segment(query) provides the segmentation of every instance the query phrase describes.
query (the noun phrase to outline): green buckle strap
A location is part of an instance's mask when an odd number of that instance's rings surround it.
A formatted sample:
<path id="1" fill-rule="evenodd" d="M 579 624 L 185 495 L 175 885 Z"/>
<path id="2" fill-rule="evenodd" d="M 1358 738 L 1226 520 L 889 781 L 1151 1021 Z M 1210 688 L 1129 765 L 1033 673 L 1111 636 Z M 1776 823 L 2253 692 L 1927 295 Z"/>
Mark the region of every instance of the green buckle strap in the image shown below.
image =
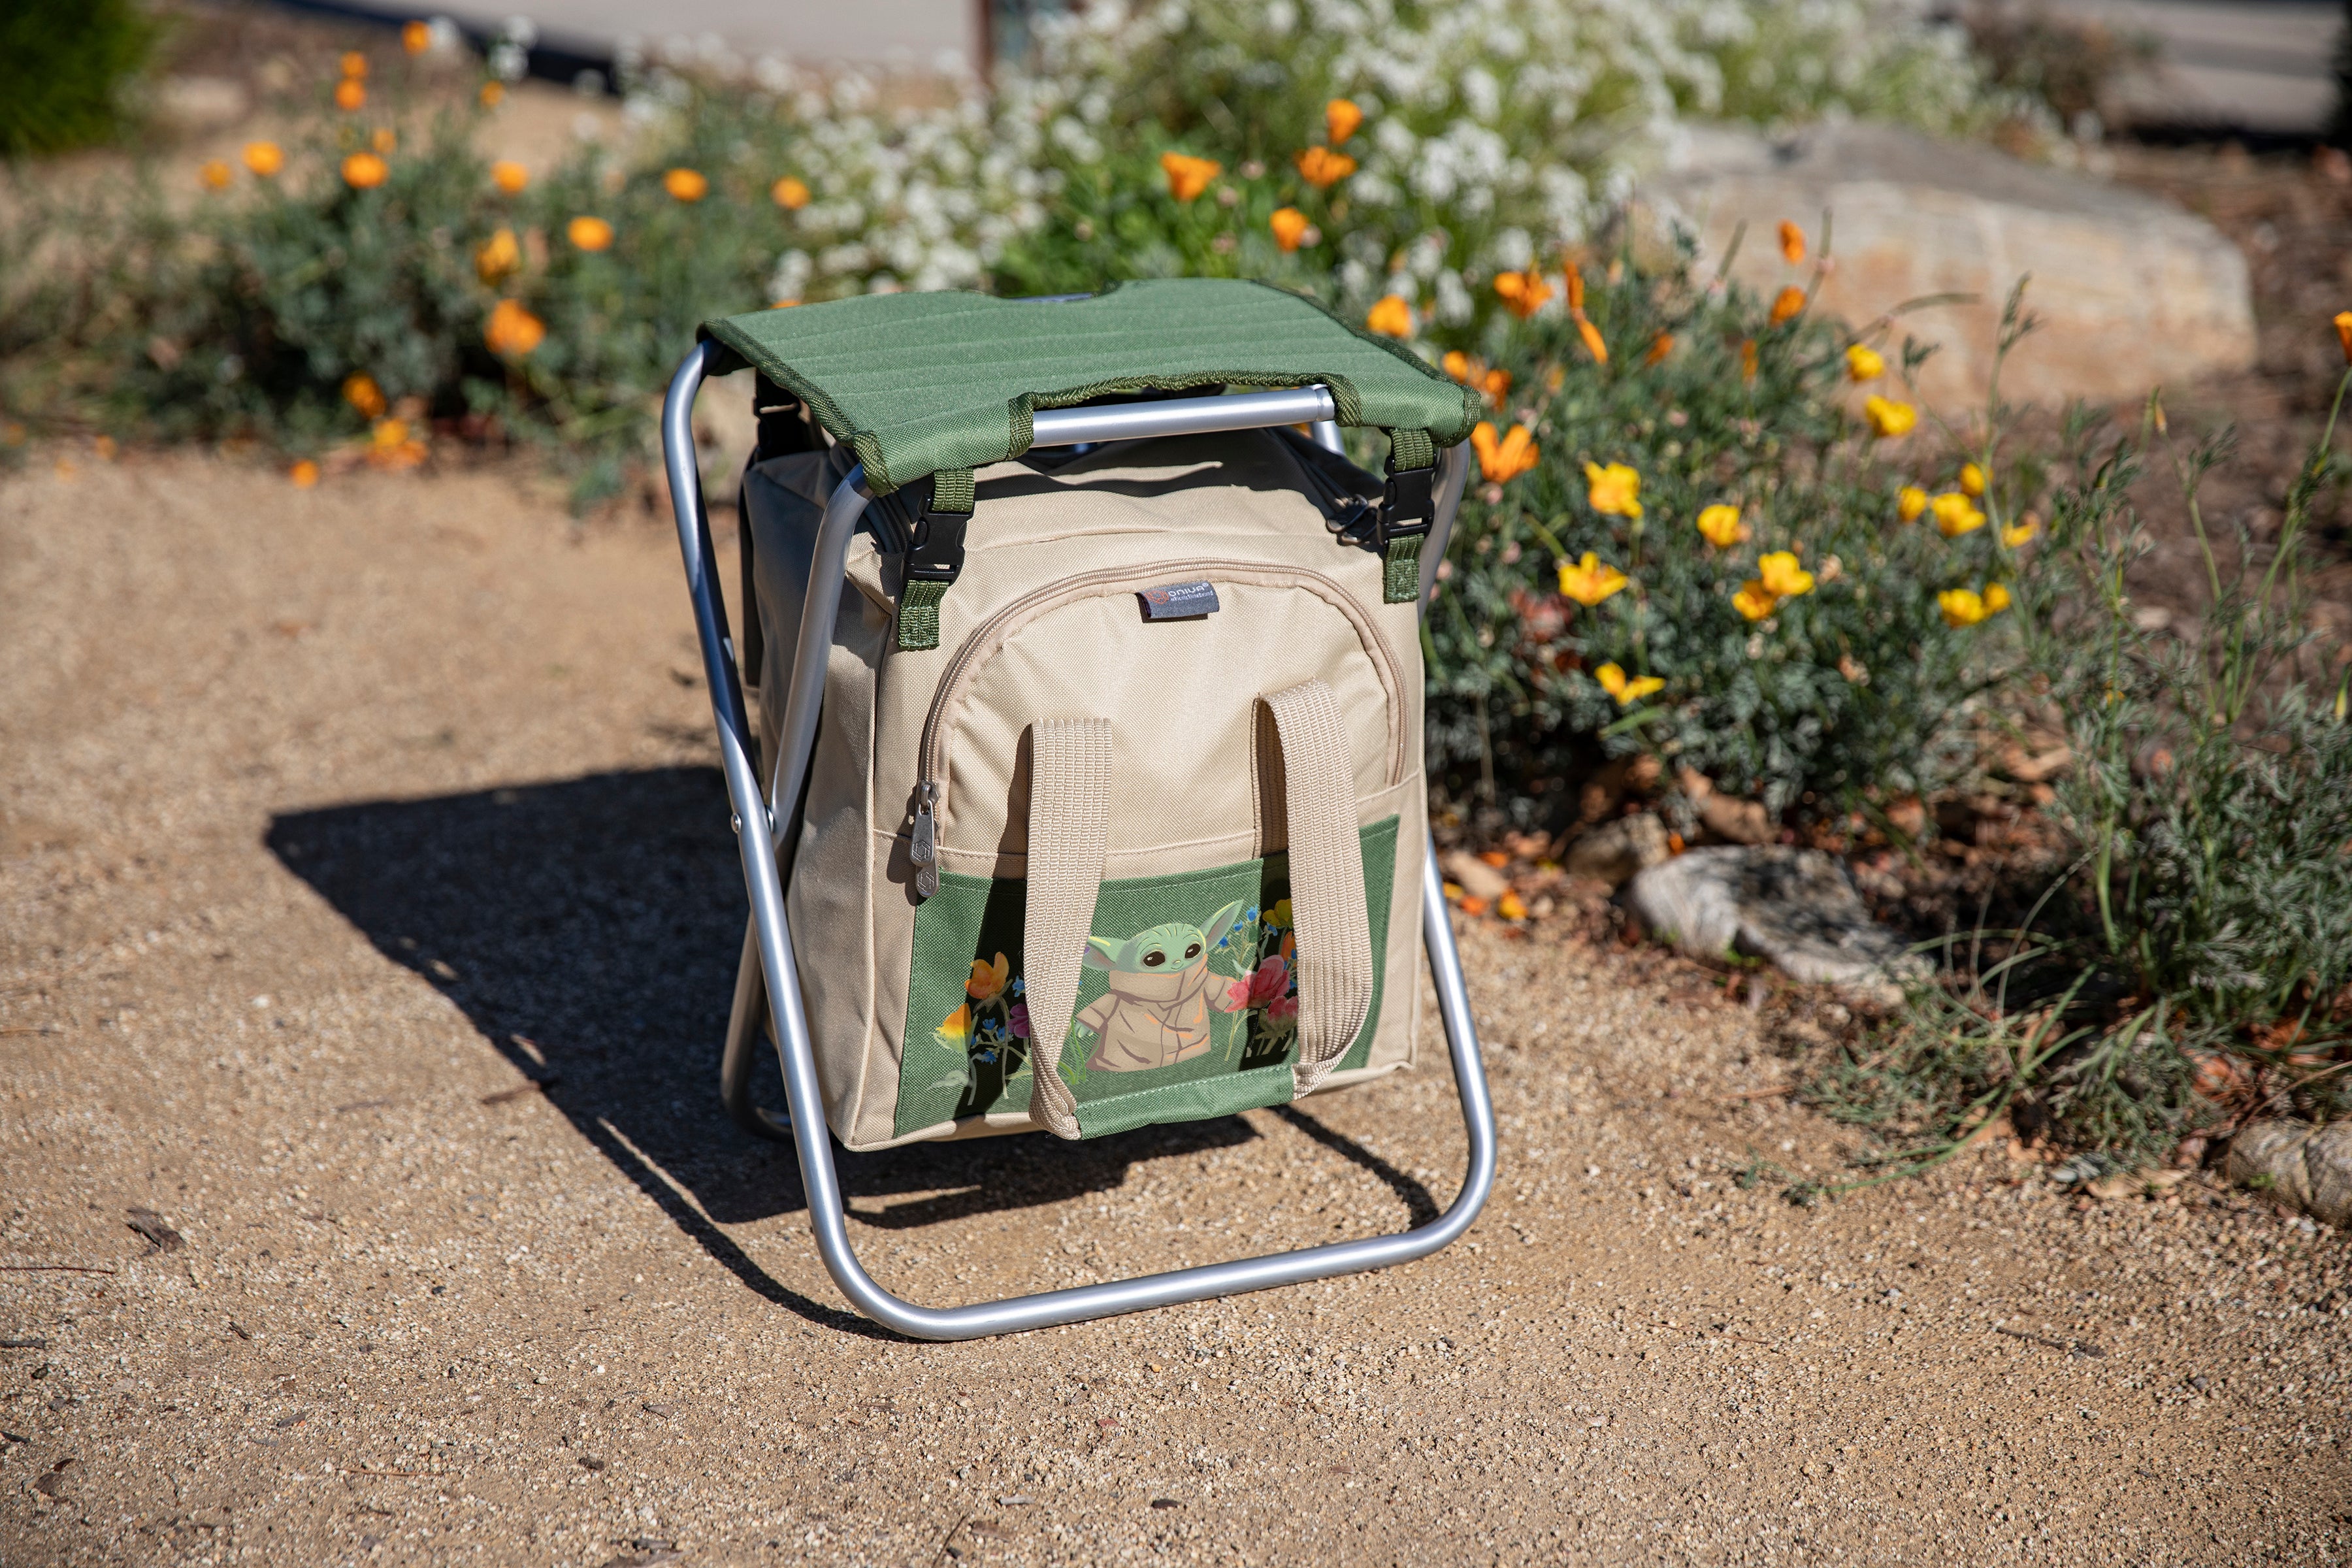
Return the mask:
<path id="1" fill-rule="evenodd" d="M 1392 605 L 1417 601 L 1420 592 L 1420 561 L 1423 535 L 1391 538 L 1386 549 L 1383 601 Z"/>
<path id="2" fill-rule="evenodd" d="M 903 587 L 899 599 L 897 622 L 897 647 L 902 650 L 927 650 L 938 647 L 940 639 L 940 606 L 949 584 L 942 581 L 908 580 Z"/>
<path id="3" fill-rule="evenodd" d="M 938 648 L 940 638 L 940 605 L 964 563 L 964 530 L 973 510 L 975 489 L 972 469 L 943 469 L 929 479 L 929 498 L 914 521 L 897 617 L 897 647 L 905 652 Z"/>
<path id="4" fill-rule="evenodd" d="M 1377 514 L 1374 542 L 1384 557 L 1383 601 L 1391 604 L 1414 603 L 1420 596 L 1420 562 L 1423 542 L 1433 525 L 1435 446 L 1427 429 L 1394 428 L 1390 431 L 1391 453 L 1387 468 L 1387 485 Z"/>

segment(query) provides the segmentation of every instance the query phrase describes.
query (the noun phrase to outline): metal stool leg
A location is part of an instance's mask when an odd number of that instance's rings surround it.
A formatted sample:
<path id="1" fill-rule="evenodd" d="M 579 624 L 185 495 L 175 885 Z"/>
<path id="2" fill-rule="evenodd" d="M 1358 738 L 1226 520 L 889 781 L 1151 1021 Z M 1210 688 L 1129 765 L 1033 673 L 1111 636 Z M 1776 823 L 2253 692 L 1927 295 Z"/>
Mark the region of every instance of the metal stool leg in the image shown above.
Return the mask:
<path id="1" fill-rule="evenodd" d="M 880 1289 L 865 1271 L 851 1246 L 797 973 L 776 850 L 779 826 L 765 802 L 797 800 L 809 761 L 848 539 L 869 497 L 860 470 L 853 470 L 831 497 L 819 533 L 773 778 L 763 798 L 733 655 L 727 642 L 690 428 L 692 402 L 716 348 L 700 344 L 681 366 L 670 387 L 663 419 L 665 450 L 679 536 L 752 911 L 750 935 L 778 1039 L 793 1137 L 820 1257 L 851 1304 L 868 1317 L 913 1338 L 957 1340 L 1066 1323 L 1389 1266 L 1425 1256 L 1454 1241 L 1475 1220 L 1491 1191 L 1496 1167 L 1496 1125 L 1433 845 L 1425 854 L 1423 930 L 1465 1117 L 1469 1164 L 1463 1187 L 1443 1215 L 1405 1233 L 959 1308 L 920 1308 Z M 757 1013 L 748 973 L 740 978 L 721 1086 L 732 1096 L 740 1072 L 745 1110 Z M 1216 421 L 1243 416 L 1240 398 L 1146 405 L 1174 430 L 1247 428 Z M 1122 434 L 1161 434 L 1131 408 L 1116 415 Z M 1276 395 L 1266 395 L 1286 424 L 1297 416 Z"/>

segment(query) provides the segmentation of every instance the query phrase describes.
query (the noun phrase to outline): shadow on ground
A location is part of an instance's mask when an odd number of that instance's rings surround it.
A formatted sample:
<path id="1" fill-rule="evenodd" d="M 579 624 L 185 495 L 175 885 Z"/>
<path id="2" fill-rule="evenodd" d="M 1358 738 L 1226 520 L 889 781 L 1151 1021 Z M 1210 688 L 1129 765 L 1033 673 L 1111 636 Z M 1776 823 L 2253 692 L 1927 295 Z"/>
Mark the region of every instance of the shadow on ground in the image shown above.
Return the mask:
<path id="1" fill-rule="evenodd" d="M 717 769 L 683 767 L 598 774 L 550 784 L 416 800 L 357 803 L 278 816 L 267 833 L 267 846 L 387 956 L 434 983 L 519 1071 L 545 1082 L 548 1100 L 709 1253 L 767 1299 L 829 1322 L 856 1321 L 778 1285 L 719 1227 L 798 1210 L 805 1205 L 793 1152 L 740 1132 L 719 1105 L 719 1064 L 747 909 L 722 782 Z M 853 1215 L 877 1228 L 903 1229 L 1070 1199 L 1122 1186 L 1130 1164 L 1248 1142 L 1257 1134 L 1239 1117 L 1141 1130 L 1073 1145 L 1036 1136 L 919 1145 L 873 1154 L 835 1153 Z M 1436 1212 L 1423 1186 L 1302 1110 L 1284 1109 L 1290 1124 L 1385 1182 L 1417 1225 Z M 763 1087 L 781 1107 L 781 1085 L 763 1074 Z"/>

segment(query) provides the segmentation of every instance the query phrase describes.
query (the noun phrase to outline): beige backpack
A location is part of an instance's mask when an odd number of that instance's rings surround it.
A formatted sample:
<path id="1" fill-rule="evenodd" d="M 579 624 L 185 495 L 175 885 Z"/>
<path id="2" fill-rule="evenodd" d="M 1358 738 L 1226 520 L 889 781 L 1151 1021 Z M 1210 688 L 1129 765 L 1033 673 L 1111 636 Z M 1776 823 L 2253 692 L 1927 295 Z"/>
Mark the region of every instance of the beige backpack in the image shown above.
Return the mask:
<path id="1" fill-rule="evenodd" d="M 873 503 L 850 546 L 796 834 L 786 833 L 787 910 L 827 1121 L 851 1150 L 1041 1127 L 1067 1139 L 1271 1105 L 1388 1073 L 1413 1060 L 1425 830 L 1418 601 L 1367 535 L 1380 484 L 1288 429 L 1127 442 L 977 468 L 951 587 L 909 592 L 907 549 L 932 507 L 959 505 L 944 481 L 917 483 Z M 745 472 L 746 664 L 755 681 L 762 752 L 774 759 L 815 524 L 856 455 L 842 446 L 758 460 Z"/>

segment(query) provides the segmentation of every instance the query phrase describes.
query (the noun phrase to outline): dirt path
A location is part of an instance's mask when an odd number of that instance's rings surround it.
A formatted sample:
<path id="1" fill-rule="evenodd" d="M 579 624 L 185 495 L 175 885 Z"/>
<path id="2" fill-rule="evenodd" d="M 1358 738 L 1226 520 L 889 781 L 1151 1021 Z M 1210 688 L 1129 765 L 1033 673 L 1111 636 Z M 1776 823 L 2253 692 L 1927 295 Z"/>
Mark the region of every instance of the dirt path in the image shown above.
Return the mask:
<path id="1" fill-rule="evenodd" d="M 1835 1170 L 1852 1136 L 1788 1105 L 1757 1025 L 1686 964 L 1555 940 L 1467 937 L 1506 1140 L 1496 1198 L 1466 1243 L 1382 1275 L 967 1346 L 900 1343 L 845 1316 L 813 1254 L 791 1162 L 732 1131 L 714 1103 L 715 1060 L 743 910 L 670 543 L 654 523 L 576 526 L 502 476 L 354 477 L 297 493 L 274 474 L 194 456 L 0 477 L 0 1562 L 40 1563 L 1041 1562 L 2341 1563 L 2352 1557 L 2352 1274 L 2344 1242 L 2198 1185 L 2168 1201 L 2081 1208 L 1990 1152 L 1931 1180 L 1799 1210 L 1777 1195 L 1790 1175 Z M 891 1289 L 937 1301 L 1197 1261 L 1404 1223 L 1452 1196 L 1461 1146 L 1443 1067 L 1322 1104 L 1064 1147 L 1028 1138 L 845 1161 L 857 1244 Z M 126 1221 L 152 1208 L 185 1240 L 156 1251 Z"/>

